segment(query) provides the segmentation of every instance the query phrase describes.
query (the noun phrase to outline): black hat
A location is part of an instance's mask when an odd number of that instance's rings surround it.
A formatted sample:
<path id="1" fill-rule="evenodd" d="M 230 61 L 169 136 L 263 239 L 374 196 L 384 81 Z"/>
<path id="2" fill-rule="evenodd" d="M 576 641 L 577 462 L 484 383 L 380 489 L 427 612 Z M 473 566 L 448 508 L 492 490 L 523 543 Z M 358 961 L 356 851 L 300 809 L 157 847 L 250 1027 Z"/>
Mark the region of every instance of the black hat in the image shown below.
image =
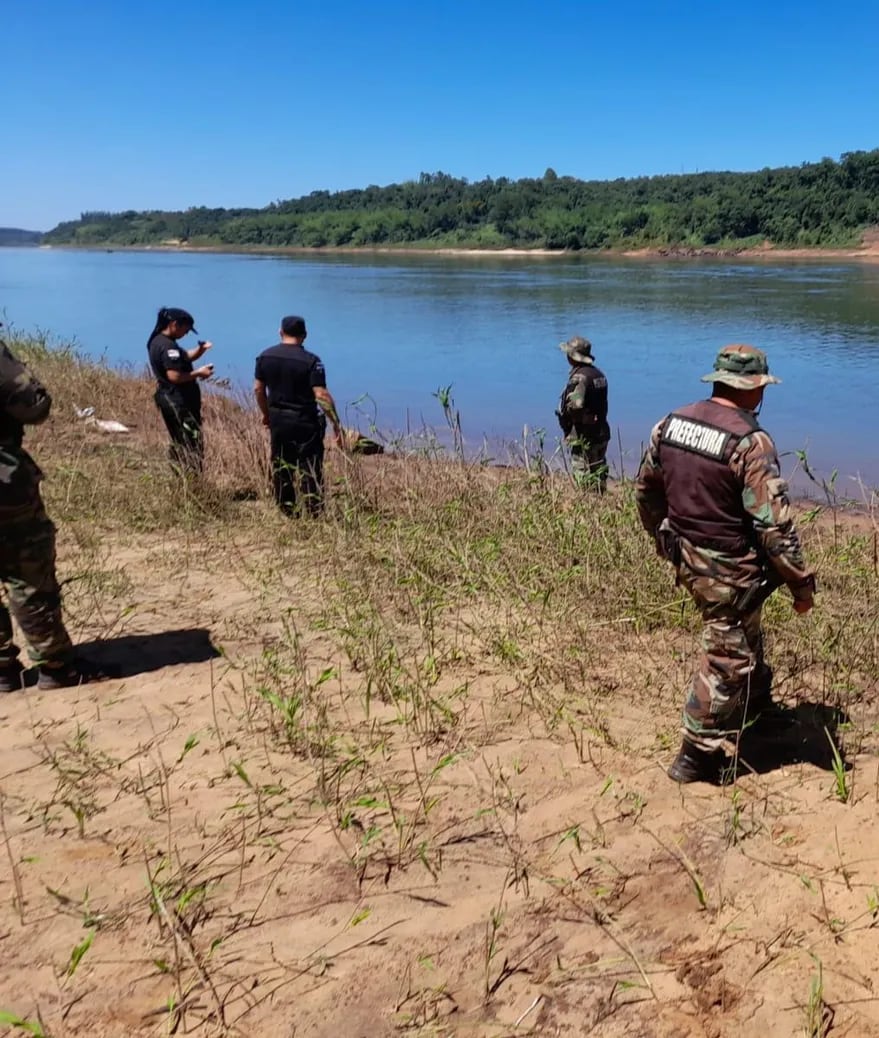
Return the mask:
<path id="1" fill-rule="evenodd" d="M 159 314 L 159 319 L 167 323 L 174 321 L 181 324 L 188 324 L 193 333 L 198 334 L 193 316 L 187 311 L 183 309 L 171 307 L 172 308 L 162 308 Z"/>
<path id="2" fill-rule="evenodd" d="M 306 332 L 306 325 L 303 317 L 296 315 L 289 315 L 282 318 L 281 325 L 281 331 L 283 335 L 295 338 L 301 338 Z"/>

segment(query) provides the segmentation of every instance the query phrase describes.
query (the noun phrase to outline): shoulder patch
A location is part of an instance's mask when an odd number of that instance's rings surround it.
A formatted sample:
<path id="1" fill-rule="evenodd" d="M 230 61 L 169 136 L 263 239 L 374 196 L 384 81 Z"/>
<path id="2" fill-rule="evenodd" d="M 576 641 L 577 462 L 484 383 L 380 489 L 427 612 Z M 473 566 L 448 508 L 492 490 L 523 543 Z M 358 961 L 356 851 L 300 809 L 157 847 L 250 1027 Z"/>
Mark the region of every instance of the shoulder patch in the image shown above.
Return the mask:
<path id="1" fill-rule="evenodd" d="M 672 415 L 665 424 L 662 433 L 661 441 L 670 445 L 676 447 L 719 460 L 721 459 L 730 436 L 729 432 L 704 423 Z"/>
<path id="2" fill-rule="evenodd" d="M 166 356 L 171 359 L 176 359 L 180 357 L 180 351 L 177 349 L 168 349 L 166 352 Z"/>

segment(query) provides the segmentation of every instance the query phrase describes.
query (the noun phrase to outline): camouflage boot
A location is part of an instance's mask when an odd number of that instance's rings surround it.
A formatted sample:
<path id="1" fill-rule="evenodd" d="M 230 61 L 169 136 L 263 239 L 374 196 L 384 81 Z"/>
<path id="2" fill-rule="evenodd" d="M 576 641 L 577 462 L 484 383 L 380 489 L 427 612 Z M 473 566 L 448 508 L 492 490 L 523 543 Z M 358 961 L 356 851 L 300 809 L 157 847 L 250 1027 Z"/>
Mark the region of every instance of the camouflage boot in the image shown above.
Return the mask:
<path id="1" fill-rule="evenodd" d="M 673 781 L 683 784 L 695 782 L 703 782 L 718 786 L 722 781 L 726 757 L 722 750 L 710 752 L 700 749 L 684 738 L 677 757 L 668 770 L 668 775 Z"/>

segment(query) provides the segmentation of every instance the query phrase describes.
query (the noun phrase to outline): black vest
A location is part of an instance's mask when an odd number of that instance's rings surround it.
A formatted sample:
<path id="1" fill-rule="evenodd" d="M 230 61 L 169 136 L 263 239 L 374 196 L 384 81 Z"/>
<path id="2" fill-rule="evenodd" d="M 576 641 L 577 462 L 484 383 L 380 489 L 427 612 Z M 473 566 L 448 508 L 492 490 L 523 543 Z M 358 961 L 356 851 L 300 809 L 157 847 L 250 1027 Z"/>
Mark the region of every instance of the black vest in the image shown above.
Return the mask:
<path id="1" fill-rule="evenodd" d="M 606 422 L 608 410 L 608 390 L 607 379 L 603 372 L 592 364 L 584 365 L 575 365 L 570 374 L 568 381 L 561 395 L 559 406 L 560 415 L 572 422 L 576 426 Z M 584 388 L 583 408 L 572 408 L 568 400 L 582 383 Z"/>

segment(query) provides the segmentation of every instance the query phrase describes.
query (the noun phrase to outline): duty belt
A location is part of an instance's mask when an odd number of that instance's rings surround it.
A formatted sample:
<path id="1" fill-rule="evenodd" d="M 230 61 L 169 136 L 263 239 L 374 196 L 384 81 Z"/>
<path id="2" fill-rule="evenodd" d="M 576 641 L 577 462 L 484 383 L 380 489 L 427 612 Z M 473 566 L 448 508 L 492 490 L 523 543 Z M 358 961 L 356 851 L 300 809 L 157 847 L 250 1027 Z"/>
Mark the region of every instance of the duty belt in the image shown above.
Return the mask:
<path id="1" fill-rule="evenodd" d="M 730 554 L 734 555 L 745 554 L 754 548 L 745 537 L 741 538 L 737 546 L 733 546 L 730 542 L 725 543 L 711 538 L 701 537 L 695 540 L 677 530 L 673 525 L 669 524 L 669 527 L 678 537 L 682 537 L 696 548 L 703 548 L 723 554 Z"/>

